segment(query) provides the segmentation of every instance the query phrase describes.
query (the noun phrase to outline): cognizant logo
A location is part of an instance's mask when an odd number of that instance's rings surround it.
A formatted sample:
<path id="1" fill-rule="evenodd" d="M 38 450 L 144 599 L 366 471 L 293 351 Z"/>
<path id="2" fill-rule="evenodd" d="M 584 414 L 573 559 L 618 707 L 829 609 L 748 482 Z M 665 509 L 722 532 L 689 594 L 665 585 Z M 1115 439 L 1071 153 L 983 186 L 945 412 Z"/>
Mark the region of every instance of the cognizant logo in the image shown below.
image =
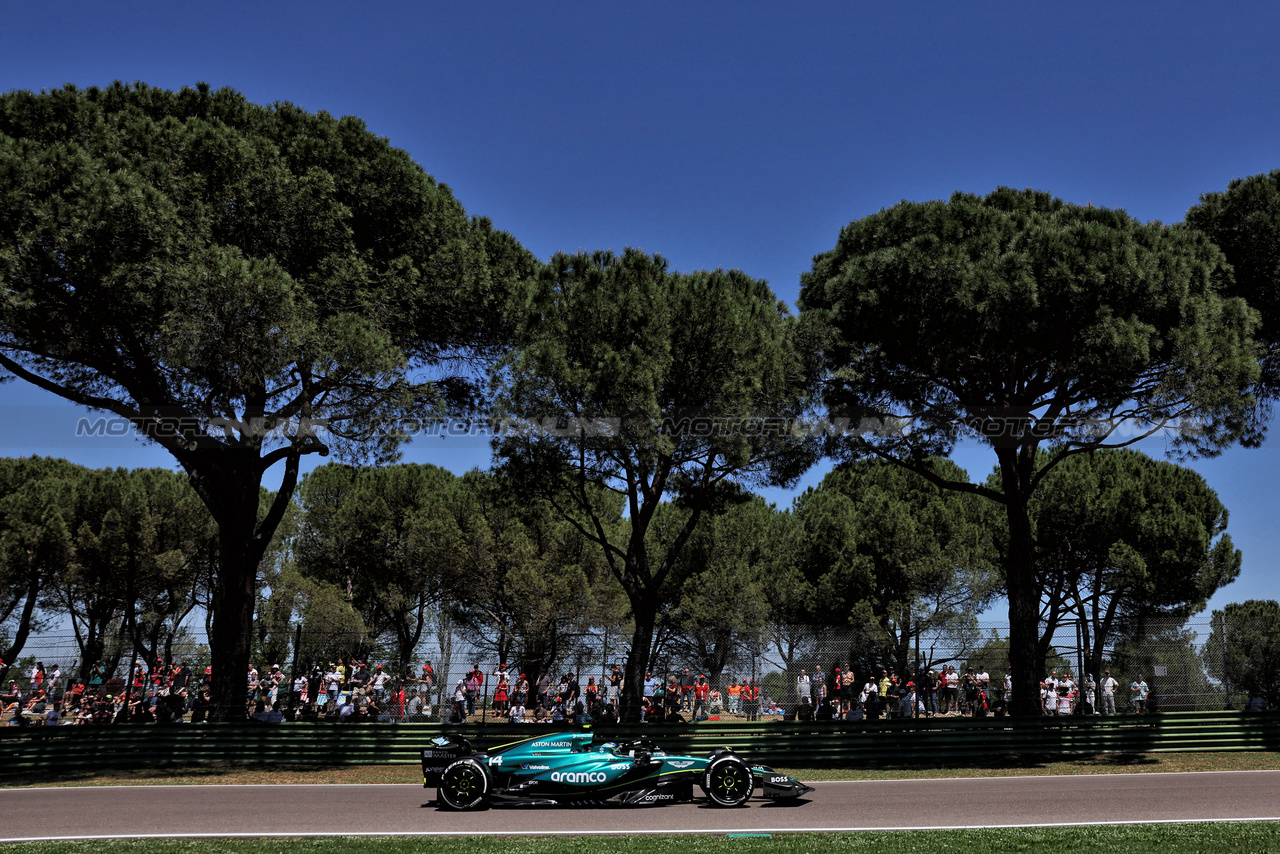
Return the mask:
<path id="1" fill-rule="evenodd" d="M 579 783 L 592 783 L 605 782 L 606 778 L 606 774 L 602 772 L 553 772 L 550 779 L 554 782 Z"/>

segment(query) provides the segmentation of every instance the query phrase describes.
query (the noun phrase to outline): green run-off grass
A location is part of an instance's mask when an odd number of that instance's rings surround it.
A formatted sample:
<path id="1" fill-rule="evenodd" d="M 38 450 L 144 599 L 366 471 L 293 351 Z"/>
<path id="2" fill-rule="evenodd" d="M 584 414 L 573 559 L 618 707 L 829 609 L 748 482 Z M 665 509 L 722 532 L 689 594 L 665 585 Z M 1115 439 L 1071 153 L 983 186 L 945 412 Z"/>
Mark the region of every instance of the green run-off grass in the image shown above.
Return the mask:
<path id="1" fill-rule="evenodd" d="M 655 851 L 677 851 L 692 854 L 731 851 L 735 854 L 764 854 L 768 852 L 870 852 L 886 854 L 957 852 L 1022 852 L 1115 854 L 1119 852 L 1159 852 L 1163 854 L 1205 854 L 1209 852 L 1280 852 L 1280 823 L 1255 822 L 1239 823 L 1207 823 L 1007 829 L 962 829 L 939 831 L 879 831 L 854 834 L 774 834 L 768 837 L 685 834 L 675 837 L 636 836 L 616 837 L 474 837 L 466 839 L 425 837 L 287 837 L 260 839 L 141 840 L 28 843 L 5 846 L 6 854 L 250 854 L 349 854 L 353 851 L 372 851 L 383 854 L 561 854 L 651 854 Z"/>

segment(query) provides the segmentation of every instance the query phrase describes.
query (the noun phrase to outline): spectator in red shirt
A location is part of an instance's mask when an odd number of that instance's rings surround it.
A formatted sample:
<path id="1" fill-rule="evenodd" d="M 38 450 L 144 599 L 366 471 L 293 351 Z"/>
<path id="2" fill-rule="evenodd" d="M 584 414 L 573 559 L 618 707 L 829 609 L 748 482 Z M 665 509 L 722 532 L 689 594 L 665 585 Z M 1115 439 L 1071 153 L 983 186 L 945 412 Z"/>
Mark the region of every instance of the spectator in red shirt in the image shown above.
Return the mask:
<path id="1" fill-rule="evenodd" d="M 465 681 L 465 693 L 468 715 L 474 715 L 477 698 L 484 686 L 485 674 L 481 671 L 479 663 L 475 662 L 471 671 L 466 674 Z"/>
<path id="2" fill-rule="evenodd" d="M 429 692 L 435 678 L 435 674 L 431 661 L 426 661 L 422 667 L 421 677 L 417 680 L 420 686 L 420 693 L 425 693 Z"/>
<path id="3" fill-rule="evenodd" d="M 710 690 L 710 686 L 707 682 L 705 675 L 699 675 L 698 679 L 693 688 L 694 699 L 693 712 L 694 720 L 703 719 L 707 716 L 707 707 Z"/>

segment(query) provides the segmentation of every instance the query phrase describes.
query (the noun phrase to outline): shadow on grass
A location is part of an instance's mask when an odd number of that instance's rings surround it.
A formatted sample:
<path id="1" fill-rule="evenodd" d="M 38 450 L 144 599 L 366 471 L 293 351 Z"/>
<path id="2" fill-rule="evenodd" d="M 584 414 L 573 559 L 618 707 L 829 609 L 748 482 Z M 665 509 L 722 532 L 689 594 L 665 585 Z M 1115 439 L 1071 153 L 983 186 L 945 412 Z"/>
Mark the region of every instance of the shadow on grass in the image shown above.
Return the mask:
<path id="1" fill-rule="evenodd" d="M 129 768 L 112 767 L 99 769 L 18 772 L 5 774 L 5 787 L 16 787 L 62 785 L 125 785 L 174 780 L 193 783 L 215 783 L 223 779 L 236 783 L 245 775 L 268 778 L 278 774 L 326 775 L 351 773 L 352 765 L 335 764 L 285 763 L 276 764 L 219 762 L 152 765 Z"/>
<path id="2" fill-rule="evenodd" d="M 878 772 L 920 772 L 957 770 L 976 771 L 1047 771 L 1056 766 L 1069 765 L 1086 770 L 1092 769 L 1103 771 L 1128 768 L 1135 769 L 1159 766 L 1162 760 L 1152 754 L 1126 754 L 1102 753 L 1042 756 L 1024 755 L 947 756 L 945 761 L 890 760 L 878 759 L 873 768 L 854 762 L 853 767 L 863 770 L 874 770 Z M 846 765 L 813 765 L 824 770 L 839 770 Z"/>
<path id="3" fill-rule="evenodd" d="M 1159 759 L 1149 754 L 1102 754 L 1094 756 L 1077 758 L 1073 761 L 1078 765 L 1091 766 L 1105 769 L 1114 768 L 1137 768 L 1160 765 L 1161 763 Z"/>

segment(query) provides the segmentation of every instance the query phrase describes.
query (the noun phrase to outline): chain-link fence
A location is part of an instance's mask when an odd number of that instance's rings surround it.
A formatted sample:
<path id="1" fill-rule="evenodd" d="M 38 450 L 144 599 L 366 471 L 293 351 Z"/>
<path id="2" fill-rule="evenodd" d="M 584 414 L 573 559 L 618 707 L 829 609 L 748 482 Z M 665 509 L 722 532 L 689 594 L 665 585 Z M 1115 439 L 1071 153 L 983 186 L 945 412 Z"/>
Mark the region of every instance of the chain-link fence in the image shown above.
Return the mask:
<path id="1" fill-rule="evenodd" d="M 825 701 L 837 715 L 862 707 L 888 715 L 975 712 L 974 686 L 981 688 L 982 711 L 1000 707 L 1008 664 L 1008 628 L 988 624 L 950 632 L 869 630 L 858 627 L 775 626 L 710 644 L 661 631 L 652 653 L 646 692 L 663 698 L 665 713 L 724 718 L 821 713 Z M 246 709 L 270 715 L 273 702 L 287 715 L 333 716 L 343 709 L 384 719 L 428 720 L 501 717 L 519 703 L 531 718 L 557 714 L 556 705 L 582 703 L 587 716 L 619 699 L 617 687 L 629 652 L 629 635 L 618 630 L 566 635 L 534 652 L 519 649 L 509 638 L 487 638 L 445 624 L 411 645 L 300 628 L 259 637 L 256 680 L 246 679 Z M 1252 654 L 1250 644 L 1264 649 L 1275 626 L 1227 625 L 1220 615 L 1216 621 L 1145 620 L 1100 645 L 1091 627 L 1067 620 L 1042 630 L 1042 707 L 1049 711 L 1182 711 L 1242 707 L 1252 695 L 1272 693 L 1274 656 Z M 111 694 L 118 713 L 124 696 L 145 707 L 184 690 L 180 715 L 191 710 L 210 662 L 207 642 L 199 628 L 174 632 L 155 658 L 121 641 L 94 647 L 104 651 L 95 661 L 84 661 L 85 638 L 53 633 L 32 636 L 5 678 L 7 710 L 11 716 L 25 709 L 41 689 L 59 699 L 73 690 L 77 698 Z M 175 688 L 169 663 L 185 665 L 187 673 Z"/>

